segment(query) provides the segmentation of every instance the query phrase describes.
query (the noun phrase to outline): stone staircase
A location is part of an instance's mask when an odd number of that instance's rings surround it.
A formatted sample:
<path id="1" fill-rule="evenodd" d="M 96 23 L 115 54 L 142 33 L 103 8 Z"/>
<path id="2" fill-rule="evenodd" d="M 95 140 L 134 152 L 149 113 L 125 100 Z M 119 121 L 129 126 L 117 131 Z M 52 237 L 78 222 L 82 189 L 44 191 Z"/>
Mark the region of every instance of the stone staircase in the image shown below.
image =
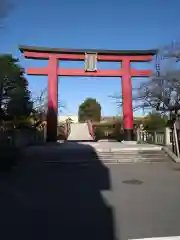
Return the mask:
<path id="1" fill-rule="evenodd" d="M 58 156 L 60 155 L 53 154 L 53 159 L 49 159 L 45 162 L 52 163 L 68 164 L 66 163 L 74 164 L 84 164 L 89 165 L 98 163 L 111 164 L 115 164 L 142 163 L 158 163 L 169 162 L 172 160 L 168 156 L 163 150 L 139 151 L 135 152 L 127 151 L 105 152 L 105 151 L 101 152 L 95 151 L 97 152 L 87 152 L 75 151 L 71 150 L 73 151 L 66 151 L 62 152 L 61 157 Z"/>
<path id="2" fill-rule="evenodd" d="M 77 137 L 75 141 L 66 141 L 63 143 L 58 143 L 48 144 L 40 146 L 33 146 L 26 149 L 22 155 L 25 154 L 23 158 L 32 163 L 38 164 L 39 162 L 43 162 L 51 164 L 65 164 L 70 163 L 70 166 L 75 164 L 83 164 L 87 165 L 96 164 L 106 164 L 141 163 L 164 163 L 171 162 L 173 157 L 163 148 L 159 146 L 152 145 L 138 144 L 135 146 L 126 145 L 119 143 L 97 143 L 92 141 L 90 142 L 77 142 Z M 84 140 L 84 135 L 79 136 L 80 141 Z"/>
<path id="3" fill-rule="evenodd" d="M 72 123 L 71 126 L 70 134 L 68 138 L 69 141 L 92 141 L 93 139 L 89 133 L 89 131 L 87 123 Z"/>
<path id="4" fill-rule="evenodd" d="M 170 159 L 168 155 L 162 150 L 132 150 L 119 150 L 121 151 L 107 152 L 103 151 L 101 152 L 97 152 L 98 159 L 103 162 L 106 163 L 132 163 L 141 162 L 145 163 L 156 162 L 166 162 L 170 161 Z"/>

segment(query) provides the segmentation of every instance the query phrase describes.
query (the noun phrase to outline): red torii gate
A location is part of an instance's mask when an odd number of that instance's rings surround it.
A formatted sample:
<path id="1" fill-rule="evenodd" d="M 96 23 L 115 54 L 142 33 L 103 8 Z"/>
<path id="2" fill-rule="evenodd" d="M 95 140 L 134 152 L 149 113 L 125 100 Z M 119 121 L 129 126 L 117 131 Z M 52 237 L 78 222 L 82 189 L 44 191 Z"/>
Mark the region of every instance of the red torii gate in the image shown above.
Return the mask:
<path id="1" fill-rule="evenodd" d="M 103 77 L 121 77 L 122 79 L 123 112 L 124 140 L 127 141 L 131 141 L 133 138 L 133 119 L 132 96 L 132 84 L 131 77 L 148 77 L 152 74 L 152 70 L 140 70 L 132 69 L 130 65 L 131 62 L 148 62 L 152 60 L 152 56 L 156 54 L 157 50 L 123 50 L 119 51 L 113 50 L 92 50 L 84 49 L 80 50 L 72 49 L 61 49 L 37 47 L 20 46 L 20 51 L 23 53 L 25 58 L 36 59 L 48 59 L 48 66 L 39 68 L 28 68 L 26 71 L 27 74 L 32 75 L 48 75 L 48 102 L 47 125 L 47 141 L 53 142 L 57 140 L 57 124 L 58 102 L 58 76 L 80 76 Z M 85 61 L 89 52 L 92 57 L 93 53 L 97 61 L 118 62 L 122 62 L 122 67 L 116 70 L 111 70 L 91 69 L 90 71 L 83 69 L 66 69 L 59 66 L 59 60 Z M 93 64 L 91 60 L 91 65 Z"/>

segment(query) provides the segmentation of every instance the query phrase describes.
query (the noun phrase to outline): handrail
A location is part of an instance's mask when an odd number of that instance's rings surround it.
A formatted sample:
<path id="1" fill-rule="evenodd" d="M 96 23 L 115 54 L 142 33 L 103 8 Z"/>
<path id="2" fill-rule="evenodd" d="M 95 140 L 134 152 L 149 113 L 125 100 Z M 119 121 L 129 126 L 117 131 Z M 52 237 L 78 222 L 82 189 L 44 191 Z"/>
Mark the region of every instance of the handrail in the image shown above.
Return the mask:
<path id="1" fill-rule="evenodd" d="M 175 122 L 173 125 L 173 141 L 174 139 L 173 143 L 174 142 L 175 153 L 179 159 L 180 156 L 179 145 L 177 130 Z"/>

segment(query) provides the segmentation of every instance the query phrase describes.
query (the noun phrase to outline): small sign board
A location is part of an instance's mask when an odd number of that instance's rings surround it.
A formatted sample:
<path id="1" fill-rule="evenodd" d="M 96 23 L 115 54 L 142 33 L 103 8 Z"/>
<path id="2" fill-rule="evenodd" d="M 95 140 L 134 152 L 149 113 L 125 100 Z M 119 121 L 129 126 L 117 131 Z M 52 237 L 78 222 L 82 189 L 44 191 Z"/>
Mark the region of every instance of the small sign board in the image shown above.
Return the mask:
<path id="1" fill-rule="evenodd" d="M 96 72 L 97 70 L 97 53 L 85 53 L 85 71 L 88 72 Z"/>

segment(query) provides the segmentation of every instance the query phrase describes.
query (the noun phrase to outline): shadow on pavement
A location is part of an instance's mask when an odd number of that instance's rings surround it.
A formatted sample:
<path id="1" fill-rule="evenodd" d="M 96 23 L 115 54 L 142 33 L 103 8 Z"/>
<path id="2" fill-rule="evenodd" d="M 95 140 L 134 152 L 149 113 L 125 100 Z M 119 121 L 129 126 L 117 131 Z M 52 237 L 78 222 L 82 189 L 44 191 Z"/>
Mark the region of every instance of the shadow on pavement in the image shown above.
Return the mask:
<path id="1" fill-rule="evenodd" d="M 94 149 L 90 146 L 77 143 L 68 143 L 64 145 L 59 144 L 43 146 L 36 148 L 29 148 L 23 157 L 21 166 L 15 171 L 5 188 L 1 188 L 0 203 L 1 239 L 11 239 L 14 237 L 18 239 L 33 239 L 70 240 L 74 239 L 81 240 L 114 240 L 114 230 L 113 211 L 112 207 L 107 204 L 103 198 L 101 191 L 106 190 L 111 191 L 109 171 L 107 167 L 100 162 Z M 61 160 L 72 159 L 83 160 L 73 163 L 61 164 Z M 83 164 L 85 158 L 88 164 Z"/>

